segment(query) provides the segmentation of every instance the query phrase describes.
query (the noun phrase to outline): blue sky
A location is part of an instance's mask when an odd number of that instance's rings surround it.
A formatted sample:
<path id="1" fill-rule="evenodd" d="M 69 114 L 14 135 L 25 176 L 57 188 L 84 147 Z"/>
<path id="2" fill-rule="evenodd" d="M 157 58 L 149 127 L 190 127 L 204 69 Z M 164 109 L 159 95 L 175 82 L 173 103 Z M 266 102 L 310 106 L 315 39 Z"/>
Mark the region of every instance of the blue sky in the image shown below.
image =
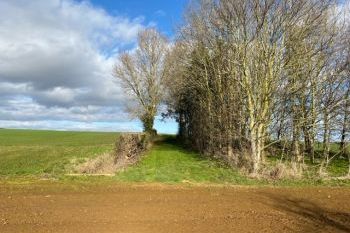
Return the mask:
<path id="1" fill-rule="evenodd" d="M 33 1 L 21 0 L 0 0 L 0 128 L 20 128 L 66 130 L 115 131 L 142 131 L 139 120 L 130 118 L 125 109 L 125 105 L 129 102 L 129 98 L 115 78 L 111 74 L 119 52 L 128 49 L 136 48 L 136 40 L 138 32 L 146 27 L 155 26 L 172 40 L 174 34 L 174 30 L 181 22 L 183 12 L 188 0 L 125 0 L 121 1 L 103 0 L 92 0 L 88 1 L 76 0 L 37 0 Z M 162 133 L 177 133 L 177 124 L 172 119 L 164 123 L 158 116 L 155 125 L 157 130 Z"/>
<path id="2" fill-rule="evenodd" d="M 92 4 L 101 7 L 105 9 L 111 14 L 120 15 L 124 15 L 131 18 L 144 17 L 146 22 L 152 22 L 156 23 L 157 28 L 168 36 L 172 36 L 177 25 L 181 24 L 182 16 L 183 12 L 189 0 L 113 0 L 91 0 Z"/>

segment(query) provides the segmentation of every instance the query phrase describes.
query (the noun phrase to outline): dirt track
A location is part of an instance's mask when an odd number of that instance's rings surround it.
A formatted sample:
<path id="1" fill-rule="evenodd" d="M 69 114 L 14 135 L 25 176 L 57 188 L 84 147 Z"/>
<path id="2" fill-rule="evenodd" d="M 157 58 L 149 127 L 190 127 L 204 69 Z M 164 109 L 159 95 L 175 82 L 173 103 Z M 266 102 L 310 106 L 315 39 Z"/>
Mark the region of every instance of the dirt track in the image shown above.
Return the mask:
<path id="1" fill-rule="evenodd" d="M 226 232 L 350 232 L 350 189 L 320 188 L 301 189 L 281 188 L 210 187 L 138 186 L 115 186 L 109 187 L 80 190 L 41 188 L 13 190 L 0 188 L 0 233 L 17 232 L 29 233 L 52 232 L 86 233 L 135 232 Z"/>

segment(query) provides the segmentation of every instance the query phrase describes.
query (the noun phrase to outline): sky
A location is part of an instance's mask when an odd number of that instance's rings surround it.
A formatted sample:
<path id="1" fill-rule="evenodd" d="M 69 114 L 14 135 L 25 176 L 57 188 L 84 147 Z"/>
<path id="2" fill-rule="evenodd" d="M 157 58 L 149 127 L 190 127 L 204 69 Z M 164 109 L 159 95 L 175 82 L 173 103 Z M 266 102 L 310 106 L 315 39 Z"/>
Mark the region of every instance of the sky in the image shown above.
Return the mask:
<path id="1" fill-rule="evenodd" d="M 0 0 L 0 128 L 17 128 L 94 131 L 142 131 L 142 125 L 137 119 L 132 119 L 126 111 L 125 104 L 130 100 L 111 73 L 120 51 L 131 50 L 136 47 L 136 38 L 139 31 L 147 27 L 156 27 L 171 39 L 174 39 L 174 30 L 181 24 L 182 14 L 189 0 L 29 0 Z M 157 116 L 155 127 L 161 133 L 176 133 L 178 124 L 173 120 L 163 121 Z M 350 10 L 350 0 L 341 0 L 340 5 L 347 5 Z"/>
<path id="2" fill-rule="evenodd" d="M 125 110 L 125 103 L 129 100 L 117 80 L 112 77 L 112 69 L 119 52 L 135 48 L 137 33 L 147 27 L 156 27 L 171 39 L 174 35 L 174 30 L 181 22 L 182 14 L 188 0 L 173 0 L 169 1 L 161 0 L 92 0 L 88 1 L 74 0 L 0 0 L 0 128 L 18 128 L 68 130 L 111 131 L 141 131 L 142 127 L 138 119 L 132 119 Z M 176 133 L 178 124 L 173 120 L 163 121 L 157 116 L 155 127 L 160 133 Z"/>

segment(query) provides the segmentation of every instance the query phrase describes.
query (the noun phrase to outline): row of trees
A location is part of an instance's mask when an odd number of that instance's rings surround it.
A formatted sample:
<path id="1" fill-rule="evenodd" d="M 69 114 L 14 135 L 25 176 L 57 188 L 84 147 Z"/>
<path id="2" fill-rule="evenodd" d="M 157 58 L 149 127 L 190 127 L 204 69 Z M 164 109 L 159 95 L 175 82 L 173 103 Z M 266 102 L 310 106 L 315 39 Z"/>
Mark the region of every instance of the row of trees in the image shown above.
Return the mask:
<path id="1" fill-rule="evenodd" d="M 349 69 L 350 53 L 349 26 L 343 18 L 336 2 L 331 0 L 201 0 L 193 3 L 187 10 L 185 24 L 180 28 L 177 39 L 172 45 L 167 45 L 165 39 L 153 29 L 143 32 L 140 37 L 139 47 L 136 53 L 121 55 L 119 63 L 116 68 L 116 74 L 134 95 L 142 107 L 139 115 L 145 126 L 145 131 L 150 130 L 145 119 L 148 115 L 153 119 L 162 96 L 169 109 L 168 114 L 175 117 L 179 123 L 179 135 L 188 145 L 204 154 L 219 157 L 236 166 L 249 166 L 251 173 L 258 173 L 264 160 L 266 152 L 273 149 L 289 157 L 296 167 L 300 169 L 306 155 L 315 160 L 315 142 L 323 141 L 323 156 L 325 165 L 330 161 L 330 146 L 332 141 L 340 140 L 341 150 L 345 154 L 346 139 L 349 129 L 349 103 L 350 82 Z"/>
<path id="2" fill-rule="evenodd" d="M 315 154 L 314 150 L 316 141 L 322 139 L 324 147 L 324 155 L 326 164 L 329 160 L 330 142 L 337 135 L 341 135 L 343 151 L 345 147 L 345 136 L 348 131 L 349 59 L 349 46 L 348 35 L 339 19 L 336 2 L 328 0 L 239 0 L 235 1 L 225 0 L 217 1 L 203 0 L 192 6 L 187 13 L 187 22 L 183 28 L 171 54 L 172 71 L 168 73 L 171 85 L 168 101 L 174 112 L 178 114 L 181 136 L 202 153 L 219 156 L 236 166 L 248 161 L 251 166 L 251 172 L 257 173 L 269 147 L 278 147 L 292 159 L 295 164 L 302 164 L 305 154 L 314 159 Z"/>

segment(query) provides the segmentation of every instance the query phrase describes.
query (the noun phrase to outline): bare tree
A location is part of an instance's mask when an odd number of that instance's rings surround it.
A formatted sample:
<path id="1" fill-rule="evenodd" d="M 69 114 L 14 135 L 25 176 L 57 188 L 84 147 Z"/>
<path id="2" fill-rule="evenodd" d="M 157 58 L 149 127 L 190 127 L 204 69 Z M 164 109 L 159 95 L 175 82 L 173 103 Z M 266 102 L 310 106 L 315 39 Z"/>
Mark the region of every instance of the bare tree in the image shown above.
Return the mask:
<path id="1" fill-rule="evenodd" d="M 324 136 L 327 146 L 330 141 L 328 136 L 334 127 L 334 120 L 341 97 L 339 89 L 342 85 L 338 73 L 338 58 L 335 47 L 337 29 L 334 25 L 334 19 L 331 15 L 331 10 L 336 1 L 331 0 L 218 0 L 198 0 L 193 3 L 187 12 L 185 25 L 181 28 L 176 46 L 171 56 L 173 72 L 169 75 L 170 99 L 172 111 L 178 114 L 181 135 L 196 149 L 203 153 L 220 157 L 239 166 L 243 160 L 247 160 L 253 173 L 259 172 L 266 150 L 277 142 L 284 140 L 287 150 L 291 152 L 291 160 L 299 165 L 304 162 L 304 152 L 314 159 L 314 145 L 318 133 Z"/>
<path id="2" fill-rule="evenodd" d="M 158 108 L 162 99 L 163 91 L 163 82 L 165 75 L 165 59 L 168 49 L 168 44 L 166 38 L 155 29 L 151 28 L 140 32 L 138 36 L 138 46 L 135 52 L 125 52 L 120 55 L 114 70 L 114 76 L 121 81 L 123 86 L 131 96 L 134 101 L 135 106 L 129 111 L 134 114 L 142 121 L 145 133 L 153 131 L 154 119 L 157 113 Z"/>

